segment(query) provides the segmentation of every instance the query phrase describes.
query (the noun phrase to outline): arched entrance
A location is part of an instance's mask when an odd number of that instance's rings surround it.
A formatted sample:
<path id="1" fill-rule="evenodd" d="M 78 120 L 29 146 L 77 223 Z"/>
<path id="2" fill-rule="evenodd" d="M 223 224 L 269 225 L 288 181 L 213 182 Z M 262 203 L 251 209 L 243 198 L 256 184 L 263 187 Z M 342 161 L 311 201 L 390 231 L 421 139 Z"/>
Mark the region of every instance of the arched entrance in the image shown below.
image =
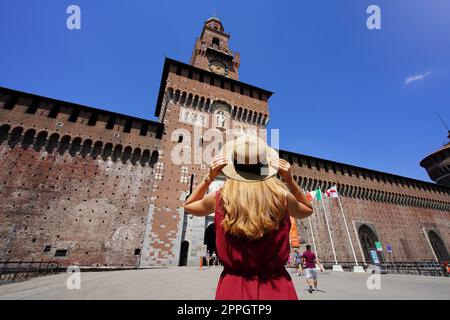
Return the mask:
<path id="1" fill-rule="evenodd" d="M 215 225 L 216 224 L 212 223 L 205 229 L 204 242 L 204 243 L 207 247 L 207 251 L 209 251 L 211 255 L 214 252 L 216 252 L 217 254 L 215 240 L 216 239 L 215 230 Z"/>
<path id="2" fill-rule="evenodd" d="M 180 255 L 179 266 L 185 266 L 187 265 L 189 246 L 189 242 L 185 240 L 183 241 L 182 241 L 180 249 Z"/>
<path id="3" fill-rule="evenodd" d="M 372 229 L 368 226 L 364 224 L 359 227 L 358 233 L 359 237 L 359 238 L 364 255 L 365 261 L 368 262 L 370 261 L 373 262 L 372 255 L 371 251 L 373 250 L 377 253 L 379 261 L 382 262 L 384 261 L 383 256 L 378 252 L 376 250 L 375 242 L 379 241 L 376 235 Z"/>
<path id="4" fill-rule="evenodd" d="M 428 233 L 429 240 L 436 256 L 439 261 L 447 261 L 449 260 L 449 256 L 446 248 L 445 245 L 442 240 L 437 233 L 431 230 Z"/>

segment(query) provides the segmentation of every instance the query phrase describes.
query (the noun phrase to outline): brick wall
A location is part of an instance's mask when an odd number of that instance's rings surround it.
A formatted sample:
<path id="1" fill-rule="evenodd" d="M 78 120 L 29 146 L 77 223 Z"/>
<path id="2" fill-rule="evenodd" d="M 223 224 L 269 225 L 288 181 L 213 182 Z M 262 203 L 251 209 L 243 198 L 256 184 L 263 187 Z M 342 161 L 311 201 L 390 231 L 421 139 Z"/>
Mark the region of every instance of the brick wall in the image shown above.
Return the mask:
<path id="1" fill-rule="evenodd" d="M 391 245 L 394 257 L 396 261 L 434 260 L 434 256 L 426 235 L 426 230 L 436 230 L 449 250 L 450 236 L 449 222 L 450 218 L 450 192 L 448 188 L 425 182 L 330 161 L 284 151 L 280 155 L 291 163 L 295 181 L 304 189 L 308 191 L 320 188 L 323 192 L 335 184 L 341 196 L 341 203 L 358 262 L 364 261 L 358 238 L 358 231 L 361 224 L 369 225 L 377 235 L 385 251 L 387 243 Z M 324 206 L 321 202 L 315 201 L 315 211 L 311 218 L 311 226 L 309 219 L 301 221 L 299 230 L 301 239 L 312 245 L 312 234 L 314 234 L 317 250 L 322 260 L 333 262 L 334 257 L 324 212 L 326 211 L 338 261 L 354 261 L 349 239 L 338 200 L 324 196 Z"/>
<path id="2" fill-rule="evenodd" d="M 77 264 L 87 266 L 100 266 L 117 267 L 138 265 L 150 200 L 159 140 L 156 126 L 146 121 L 83 107 L 27 94 L 21 95 L 12 106 L 6 105 L 17 92 L 2 90 L 0 98 L 0 159 L 1 163 L 0 180 L 0 248 L 1 260 L 41 260 L 58 259 L 61 264 Z M 86 125 L 93 112 L 98 113 L 97 122 L 92 126 Z M 75 109 L 81 112 L 75 123 L 67 120 Z M 118 119 L 111 129 L 104 129 L 111 115 Z M 55 105 L 62 105 L 53 119 L 48 117 Z M 33 114 L 26 112 L 33 103 L 39 103 Z M 122 131 L 127 120 L 131 125 L 129 132 Z M 147 132 L 141 131 L 144 124 L 149 125 Z"/>

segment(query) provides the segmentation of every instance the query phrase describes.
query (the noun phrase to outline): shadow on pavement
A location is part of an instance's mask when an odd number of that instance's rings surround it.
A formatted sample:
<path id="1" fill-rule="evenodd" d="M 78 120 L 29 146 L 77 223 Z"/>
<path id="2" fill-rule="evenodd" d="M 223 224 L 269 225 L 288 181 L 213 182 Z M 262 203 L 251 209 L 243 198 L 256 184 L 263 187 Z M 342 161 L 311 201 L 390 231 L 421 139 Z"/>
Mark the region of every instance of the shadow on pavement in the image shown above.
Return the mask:
<path id="1" fill-rule="evenodd" d="M 326 293 L 326 291 L 321 290 L 317 289 L 315 290 L 314 290 L 310 293 L 317 292 Z M 307 292 L 308 292 L 308 291 L 307 287 L 306 289 L 303 290 Z"/>

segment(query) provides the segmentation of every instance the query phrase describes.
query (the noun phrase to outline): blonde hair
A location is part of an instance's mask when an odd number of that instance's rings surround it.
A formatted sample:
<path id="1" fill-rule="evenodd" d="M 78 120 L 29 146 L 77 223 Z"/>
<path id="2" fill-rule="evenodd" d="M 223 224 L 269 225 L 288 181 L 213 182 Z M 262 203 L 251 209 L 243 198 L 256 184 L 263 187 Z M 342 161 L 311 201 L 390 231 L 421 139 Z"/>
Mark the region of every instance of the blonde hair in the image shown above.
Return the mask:
<path id="1" fill-rule="evenodd" d="M 256 240 L 273 231 L 278 229 L 279 225 L 283 218 L 285 213 L 285 202 L 287 189 L 281 181 L 275 176 L 265 180 L 254 182 L 244 182 L 231 179 L 227 179 L 221 189 L 221 194 L 225 211 L 225 213 L 222 225 L 225 231 L 232 235 L 247 238 L 251 240 Z"/>

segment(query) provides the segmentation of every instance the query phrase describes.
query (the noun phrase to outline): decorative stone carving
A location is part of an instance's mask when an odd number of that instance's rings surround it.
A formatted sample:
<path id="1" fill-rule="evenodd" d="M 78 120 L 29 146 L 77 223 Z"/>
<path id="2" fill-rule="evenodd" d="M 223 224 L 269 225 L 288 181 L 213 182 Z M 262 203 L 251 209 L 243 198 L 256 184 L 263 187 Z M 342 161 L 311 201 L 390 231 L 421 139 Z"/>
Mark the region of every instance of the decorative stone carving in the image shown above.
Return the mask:
<path id="1" fill-rule="evenodd" d="M 208 115 L 202 112 L 200 112 L 182 107 L 180 109 L 180 116 L 179 121 L 181 122 L 203 127 L 208 127 Z"/>

